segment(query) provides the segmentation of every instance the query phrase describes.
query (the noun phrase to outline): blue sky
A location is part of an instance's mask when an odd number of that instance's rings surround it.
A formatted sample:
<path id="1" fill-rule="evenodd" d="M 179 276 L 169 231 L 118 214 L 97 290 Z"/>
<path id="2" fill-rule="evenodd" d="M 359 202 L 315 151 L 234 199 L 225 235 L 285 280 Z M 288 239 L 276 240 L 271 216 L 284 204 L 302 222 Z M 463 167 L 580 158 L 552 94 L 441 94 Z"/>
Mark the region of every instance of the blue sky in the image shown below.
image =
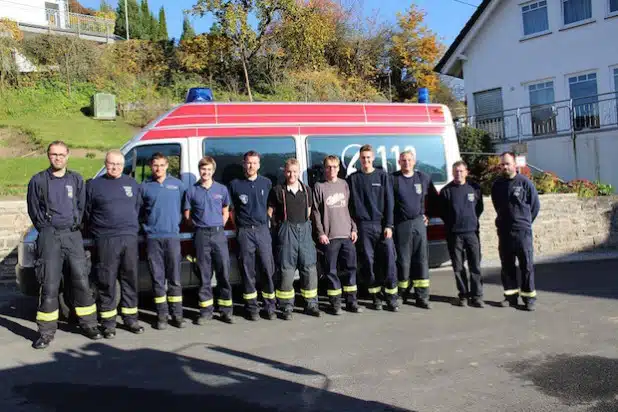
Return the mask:
<path id="1" fill-rule="evenodd" d="M 427 12 L 426 22 L 430 29 L 437 33 L 444 43 L 449 46 L 476 8 L 462 3 L 468 3 L 474 5 L 480 4 L 482 0 L 422 0 L 414 0 L 416 5 Z M 396 22 L 396 13 L 405 11 L 413 2 L 409 0 L 358 0 L 362 7 L 365 16 L 378 16 L 378 21 L 391 22 Z M 150 9 L 158 12 L 161 6 L 165 6 L 169 33 L 171 37 L 180 38 L 182 26 L 182 11 L 191 7 L 197 0 L 149 0 Z M 212 21 L 206 17 L 202 18 L 190 17 L 197 33 L 208 31 Z M 81 4 L 87 7 L 98 8 L 101 0 L 81 0 Z M 118 0 L 110 0 L 109 3 L 116 7 Z"/>

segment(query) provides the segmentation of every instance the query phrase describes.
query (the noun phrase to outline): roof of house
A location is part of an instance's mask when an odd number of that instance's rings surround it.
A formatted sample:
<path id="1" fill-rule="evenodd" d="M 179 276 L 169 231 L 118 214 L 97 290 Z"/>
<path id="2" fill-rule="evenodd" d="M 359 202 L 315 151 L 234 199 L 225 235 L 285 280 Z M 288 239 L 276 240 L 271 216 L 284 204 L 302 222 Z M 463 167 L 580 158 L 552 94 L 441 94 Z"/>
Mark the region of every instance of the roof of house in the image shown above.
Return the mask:
<path id="1" fill-rule="evenodd" d="M 441 72 L 445 65 L 455 52 L 461 43 L 465 38 L 472 28 L 477 21 L 485 10 L 493 0 L 483 0 L 456 38 L 434 69 L 437 72 Z"/>

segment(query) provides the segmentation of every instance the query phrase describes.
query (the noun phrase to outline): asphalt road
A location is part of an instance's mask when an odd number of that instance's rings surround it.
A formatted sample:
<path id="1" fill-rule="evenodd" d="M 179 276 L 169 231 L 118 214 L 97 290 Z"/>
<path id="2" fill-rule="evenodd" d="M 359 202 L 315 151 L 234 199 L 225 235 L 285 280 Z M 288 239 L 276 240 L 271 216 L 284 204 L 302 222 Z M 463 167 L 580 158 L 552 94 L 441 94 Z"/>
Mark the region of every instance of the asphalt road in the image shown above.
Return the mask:
<path id="1" fill-rule="evenodd" d="M 616 271 L 618 260 L 581 263 L 537 265 L 538 310 L 534 313 L 491 305 L 502 298 L 497 270 L 486 269 L 485 298 L 490 305 L 483 309 L 453 307 L 448 301 L 455 289 L 450 268 L 432 271 L 433 310 L 427 312 L 408 305 L 399 313 L 368 311 L 336 317 L 324 314 L 320 320 L 297 314 L 291 322 L 262 320 L 253 324 L 239 317 L 235 326 L 213 321 L 211 325 L 157 331 L 148 326 L 145 335 L 135 336 L 121 330 L 114 341 L 89 342 L 65 324 L 48 351 L 35 351 L 29 347 L 34 334 L 35 300 L 4 292 L 0 305 L 0 411 L 86 411 L 91 412 L 204 410 L 209 411 L 404 411 L 427 412 L 452 411 L 567 411 L 616 412 L 618 408 L 618 287 Z M 143 311 L 144 320 L 150 320 L 148 311 Z"/>

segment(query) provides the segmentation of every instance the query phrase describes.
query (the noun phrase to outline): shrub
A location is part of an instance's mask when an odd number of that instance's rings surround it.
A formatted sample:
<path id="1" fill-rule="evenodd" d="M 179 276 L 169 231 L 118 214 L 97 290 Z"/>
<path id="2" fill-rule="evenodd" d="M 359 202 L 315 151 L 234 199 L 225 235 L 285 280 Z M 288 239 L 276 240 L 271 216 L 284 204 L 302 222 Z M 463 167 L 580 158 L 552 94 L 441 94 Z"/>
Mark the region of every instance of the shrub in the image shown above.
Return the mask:
<path id="1" fill-rule="evenodd" d="M 612 195 L 614 194 L 614 190 L 612 185 L 610 184 L 604 184 L 598 181 L 594 183 L 597 185 L 598 193 L 599 196 L 607 196 Z"/>
<path id="2" fill-rule="evenodd" d="M 542 194 L 547 193 L 553 193 L 557 192 L 562 185 L 557 175 L 551 172 L 545 172 L 533 177 L 533 182 L 534 182 L 538 192 Z"/>
<path id="3" fill-rule="evenodd" d="M 493 146 L 489 133 L 483 130 L 470 127 L 462 127 L 457 130 L 457 138 L 459 146 L 461 152 L 489 153 L 493 152 Z M 480 180 L 483 172 L 486 168 L 488 164 L 487 157 L 482 155 L 462 155 L 462 159 L 467 163 L 472 176 Z M 499 164 L 499 159 L 496 164 Z"/>
<path id="4" fill-rule="evenodd" d="M 573 192 L 577 193 L 579 197 L 588 198 L 596 196 L 598 193 L 598 189 L 596 185 L 592 182 L 586 179 L 576 179 L 569 182 L 568 185 Z"/>

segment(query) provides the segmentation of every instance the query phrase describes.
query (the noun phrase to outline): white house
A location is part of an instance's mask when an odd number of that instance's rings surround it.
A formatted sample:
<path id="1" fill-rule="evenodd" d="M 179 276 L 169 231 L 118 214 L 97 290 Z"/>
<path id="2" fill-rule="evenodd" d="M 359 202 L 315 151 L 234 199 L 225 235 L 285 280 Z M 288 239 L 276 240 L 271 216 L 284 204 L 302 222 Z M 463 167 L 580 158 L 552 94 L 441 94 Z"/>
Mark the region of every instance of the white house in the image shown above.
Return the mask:
<path id="1" fill-rule="evenodd" d="M 565 179 L 584 178 L 608 182 L 618 187 L 618 169 L 615 165 L 618 143 L 618 0 L 483 0 L 435 69 L 440 73 L 464 79 L 469 121 L 474 126 L 491 131 L 499 150 L 512 148 L 513 143 L 524 142 L 530 163 L 543 169 L 553 171 Z"/>
<path id="2" fill-rule="evenodd" d="M 56 34 L 75 35 L 85 39 L 100 42 L 113 42 L 116 38 L 113 33 L 114 27 L 114 21 L 97 17 L 74 13 L 69 9 L 68 0 L 0 0 L 0 18 L 7 18 L 18 23 L 21 31 L 27 36 L 52 32 Z"/>

